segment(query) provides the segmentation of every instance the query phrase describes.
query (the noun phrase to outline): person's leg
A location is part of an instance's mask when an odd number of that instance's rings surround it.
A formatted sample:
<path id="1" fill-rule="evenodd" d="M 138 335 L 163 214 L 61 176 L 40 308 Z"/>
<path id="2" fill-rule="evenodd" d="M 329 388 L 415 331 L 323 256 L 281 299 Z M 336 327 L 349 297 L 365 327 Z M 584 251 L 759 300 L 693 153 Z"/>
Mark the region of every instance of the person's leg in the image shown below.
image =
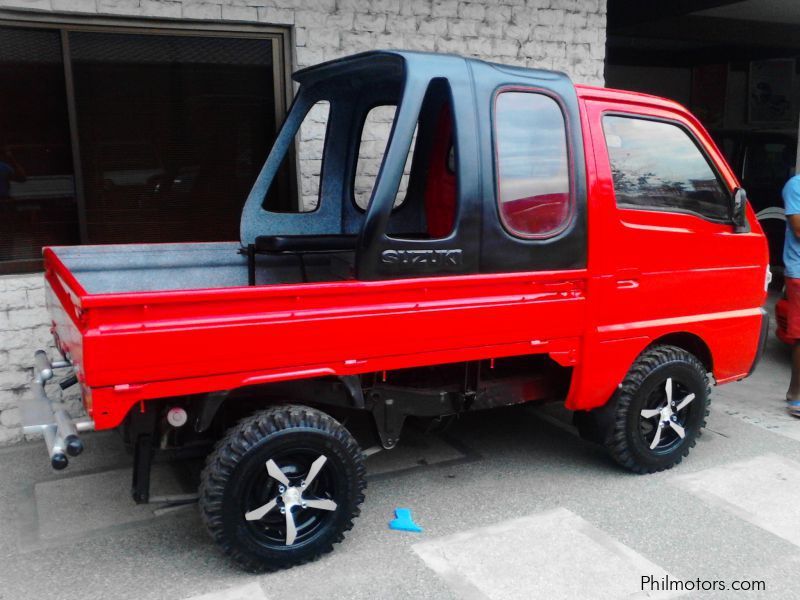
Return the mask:
<path id="1" fill-rule="evenodd" d="M 792 351 L 791 370 L 791 377 L 786 396 L 788 412 L 794 416 L 800 418 L 800 279 L 786 277 L 785 283 L 787 306 L 787 322 L 786 335 L 796 341 Z"/>
<path id="2" fill-rule="evenodd" d="M 798 341 L 793 345 L 791 367 L 791 377 L 788 392 L 787 390 L 786 400 L 791 401 L 800 400 L 800 341 Z"/>

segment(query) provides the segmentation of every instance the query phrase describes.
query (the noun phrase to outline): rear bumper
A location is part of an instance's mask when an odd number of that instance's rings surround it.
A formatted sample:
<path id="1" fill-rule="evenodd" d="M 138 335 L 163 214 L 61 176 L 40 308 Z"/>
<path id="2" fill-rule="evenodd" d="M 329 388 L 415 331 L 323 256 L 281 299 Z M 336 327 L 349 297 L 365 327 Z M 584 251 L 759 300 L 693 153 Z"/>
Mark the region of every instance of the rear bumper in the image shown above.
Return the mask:
<path id="1" fill-rule="evenodd" d="M 748 373 L 748 376 L 754 372 L 763 356 L 764 353 L 769 332 L 769 324 L 770 320 L 767 311 L 763 308 L 760 309 L 761 317 L 761 325 L 757 350 L 751 367 Z"/>
<path id="2" fill-rule="evenodd" d="M 43 350 L 38 350 L 34 356 L 34 377 L 31 383 L 31 395 L 21 403 L 20 409 L 23 432 L 27 434 L 39 433 L 43 435 L 52 467 L 58 470 L 65 468 L 68 464 L 68 456 L 78 456 L 83 450 L 83 444 L 79 433 L 94 430 L 94 422 L 87 419 L 72 420 L 63 406 L 53 401 L 47 396 L 45 387 L 47 382 L 53 377 L 54 369 L 66 368 L 72 366 L 68 361 L 51 362 Z"/>

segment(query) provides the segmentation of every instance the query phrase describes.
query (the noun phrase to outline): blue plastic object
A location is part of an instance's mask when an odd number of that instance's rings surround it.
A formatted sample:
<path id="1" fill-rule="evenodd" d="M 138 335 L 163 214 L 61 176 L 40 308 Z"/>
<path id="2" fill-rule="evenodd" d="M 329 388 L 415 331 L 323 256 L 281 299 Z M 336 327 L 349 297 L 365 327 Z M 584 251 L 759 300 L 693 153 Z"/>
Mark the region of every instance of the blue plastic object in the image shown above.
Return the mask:
<path id="1" fill-rule="evenodd" d="M 390 529 L 414 532 L 421 532 L 424 530 L 412 520 L 411 510 L 406 508 L 397 508 L 395 511 L 396 518 L 389 522 Z"/>

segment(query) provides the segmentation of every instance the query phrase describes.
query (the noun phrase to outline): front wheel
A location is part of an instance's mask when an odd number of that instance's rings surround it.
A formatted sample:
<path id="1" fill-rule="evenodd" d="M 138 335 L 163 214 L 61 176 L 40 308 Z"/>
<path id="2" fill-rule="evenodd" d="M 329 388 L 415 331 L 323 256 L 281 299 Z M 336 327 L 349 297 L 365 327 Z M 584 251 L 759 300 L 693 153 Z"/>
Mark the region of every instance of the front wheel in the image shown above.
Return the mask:
<path id="1" fill-rule="evenodd" d="M 268 571 L 300 564 L 316 558 L 332 549 L 333 544 L 342 540 L 344 532 L 352 528 L 354 518 L 359 514 L 366 484 L 362 452 L 350 433 L 331 417 L 317 410 L 300 406 L 281 406 L 262 411 L 244 420 L 229 431 L 209 457 L 202 477 L 199 500 L 201 515 L 212 537 L 224 552 L 249 571 Z"/>
<path id="2" fill-rule="evenodd" d="M 634 363 L 614 397 L 615 408 L 612 434 L 605 443 L 611 455 L 619 464 L 637 473 L 650 473 L 668 469 L 681 462 L 695 444 L 706 422 L 708 411 L 710 389 L 705 367 L 694 355 L 678 347 L 663 345 L 647 349 Z"/>

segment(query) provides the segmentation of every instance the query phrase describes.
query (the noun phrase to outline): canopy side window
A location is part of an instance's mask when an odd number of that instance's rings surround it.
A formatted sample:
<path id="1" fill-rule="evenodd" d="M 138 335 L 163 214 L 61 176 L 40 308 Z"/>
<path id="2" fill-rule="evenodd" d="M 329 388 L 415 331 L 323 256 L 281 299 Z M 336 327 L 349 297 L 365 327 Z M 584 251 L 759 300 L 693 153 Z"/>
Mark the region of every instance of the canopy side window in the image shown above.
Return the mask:
<path id="1" fill-rule="evenodd" d="M 570 188 L 570 173 L 565 118 L 557 102 L 547 95 L 525 91 L 506 91 L 498 94 L 495 104 L 495 146 L 498 210 L 503 225 L 514 236 L 525 238 L 545 238 L 558 234 L 568 225 L 573 213 L 574 205 Z"/>

